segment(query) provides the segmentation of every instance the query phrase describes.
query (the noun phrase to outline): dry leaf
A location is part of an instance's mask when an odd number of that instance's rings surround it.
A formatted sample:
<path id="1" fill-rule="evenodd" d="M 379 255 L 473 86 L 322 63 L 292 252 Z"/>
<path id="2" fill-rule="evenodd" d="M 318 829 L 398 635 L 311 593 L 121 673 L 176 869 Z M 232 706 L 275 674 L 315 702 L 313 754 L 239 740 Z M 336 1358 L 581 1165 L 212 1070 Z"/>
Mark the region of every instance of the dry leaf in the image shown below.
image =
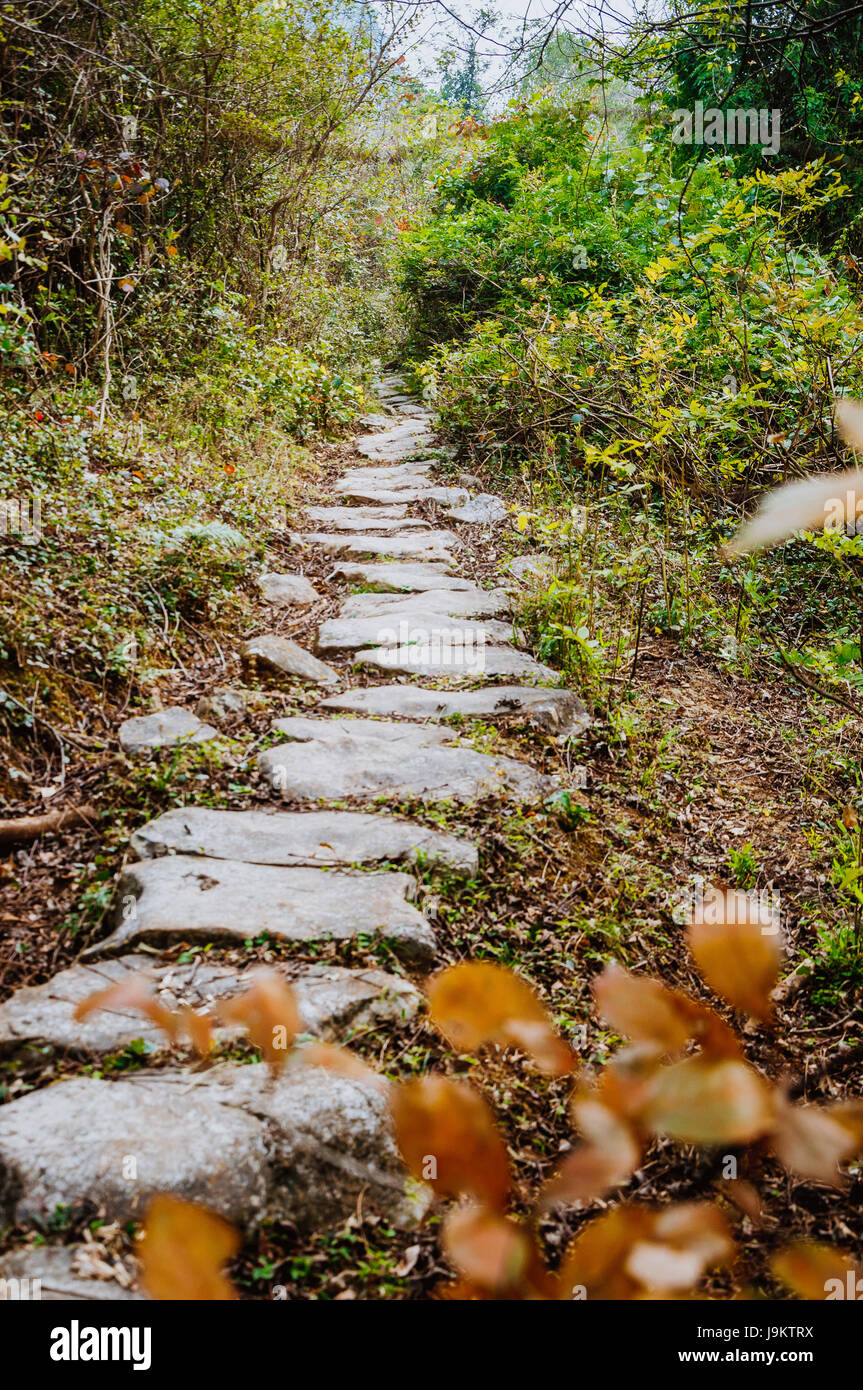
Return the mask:
<path id="1" fill-rule="evenodd" d="M 74 1018 L 81 1022 L 97 1009 L 121 1012 L 132 1009 L 141 1013 L 166 1032 L 175 1041 L 179 1030 L 179 1015 L 167 1008 L 158 1000 L 152 979 L 144 973 L 135 973 L 126 976 L 118 982 L 91 994 L 79 1002 L 74 1011 Z"/>
<path id="2" fill-rule="evenodd" d="M 844 1181 L 839 1172 L 838 1164 L 854 1154 L 858 1146 L 854 1133 L 829 1111 L 810 1105 L 791 1106 L 782 1098 L 777 1099 L 778 1122 L 770 1141 L 771 1147 L 782 1163 L 802 1178 L 842 1186 Z"/>
<path id="3" fill-rule="evenodd" d="M 227 1221 L 205 1208 L 169 1195 L 157 1195 L 150 1203 L 144 1223 L 144 1233 L 139 1249 L 142 1268 L 142 1282 L 152 1297 L 158 1300 L 183 1301 L 226 1301 L 235 1299 L 237 1295 L 222 1268 L 237 1252 L 240 1246 L 240 1235 Z"/>
<path id="4" fill-rule="evenodd" d="M 389 1092 L 390 1084 L 387 1078 L 376 1072 L 354 1053 L 347 1049 L 337 1045 L 321 1042 L 315 1042 L 303 1047 L 298 1058 L 303 1064 L 320 1067 L 385 1092 Z"/>
<path id="5" fill-rule="evenodd" d="M 773 1097 L 767 1083 L 747 1063 L 734 1059 L 714 1059 L 696 1055 L 661 1069 L 655 1077 L 641 1118 L 654 1133 L 667 1135 L 684 1142 L 703 1145 L 748 1143 L 767 1133 L 774 1123 Z"/>
<path id="6" fill-rule="evenodd" d="M 245 1027 L 253 1044 L 260 1049 L 264 1058 L 274 1071 L 284 1065 L 296 1036 L 303 1027 L 294 993 L 282 977 L 273 971 L 264 969 L 253 973 L 251 987 L 238 996 L 223 1002 L 218 1009 L 224 1022 L 241 1024 Z"/>
<path id="7" fill-rule="evenodd" d="M 531 1258 L 530 1240 L 526 1232 L 513 1221 L 483 1206 L 471 1204 L 449 1212 L 443 1224 L 443 1247 L 450 1261 L 470 1282 L 495 1293 L 509 1292 L 519 1286 L 527 1273 Z"/>
<path id="8" fill-rule="evenodd" d="M 773 1274 L 802 1298 L 812 1301 L 826 1300 L 831 1294 L 833 1298 L 849 1297 L 848 1288 L 854 1288 L 863 1271 L 846 1252 L 821 1244 L 806 1242 L 796 1242 L 775 1255 L 771 1261 Z"/>
<path id="9" fill-rule="evenodd" d="M 863 451 L 863 404 L 850 399 L 840 399 L 835 402 L 834 414 L 837 428 L 844 439 L 852 448 Z"/>
<path id="10" fill-rule="evenodd" d="M 493 1114 L 482 1096 L 467 1083 L 438 1076 L 431 1076 L 394 1089 L 391 1102 L 397 1143 L 413 1177 L 430 1184 L 438 1195 L 471 1196 L 498 1210 L 505 1205 L 511 1182 L 506 1149 L 496 1127 Z"/>
<path id="11" fill-rule="evenodd" d="M 718 994 L 734 1007 L 762 1020 L 769 1017 L 772 1009 L 771 992 L 777 983 L 782 961 L 782 945 L 780 933 L 758 921 L 719 921 L 691 923 L 687 929 L 687 943 L 704 981 Z"/>
<path id="12" fill-rule="evenodd" d="M 432 980 L 428 994 L 431 1019 L 454 1047 L 461 1051 L 473 1052 L 487 1042 L 517 1046 L 529 1054 L 544 1073 L 551 1075 L 566 1075 L 576 1067 L 577 1059 L 573 1051 L 553 1029 L 544 1006 L 530 986 L 506 968 L 486 962 L 465 962 L 444 971 Z"/>
<path id="13" fill-rule="evenodd" d="M 673 1053 L 681 1051 L 691 1035 L 690 1021 L 682 1017 L 674 993 L 657 980 L 635 976 L 613 963 L 608 965 L 593 985 L 598 1014 L 615 1030 L 626 1037 L 654 1044 L 664 1053 Z"/>
<path id="14" fill-rule="evenodd" d="M 755 1224 L 760 1224 L 763 1216 L 763 1206 L 759 1192 L 753 1184 L 743 1179 L 723 1179 L 719 1187 L 720 1194 L 725 1197 Z"/>
<path id="15" fill-rule="evenodd" d="M 817 531 L 829 523 L 831 527 L 843 528 L 855 525 L 857 498 L 863 499 L 863 471 L 853 470 L 834 474 L 821 474 L 775 489 L 762 499 L 754 517 L 744 523 L 724 549 L 729 556 L 767 549 L 802 530 Z"/>
<path id="16" fill-rule="evenodd" d="M 591 1095 L 574 1100 L 573 1111 L 582 1133 L 588 1142 L 577 1147 L 563 1162 L 557 1172 L 544 1188 L 540 1200 L 541 1206 L 547 1207 L 558 1202 L 588 1202 L 603 1196 L 613 1188 L 627 1181 L 639 1163 L 641 1155 L 640 1148 L 629 1125 Z"/>

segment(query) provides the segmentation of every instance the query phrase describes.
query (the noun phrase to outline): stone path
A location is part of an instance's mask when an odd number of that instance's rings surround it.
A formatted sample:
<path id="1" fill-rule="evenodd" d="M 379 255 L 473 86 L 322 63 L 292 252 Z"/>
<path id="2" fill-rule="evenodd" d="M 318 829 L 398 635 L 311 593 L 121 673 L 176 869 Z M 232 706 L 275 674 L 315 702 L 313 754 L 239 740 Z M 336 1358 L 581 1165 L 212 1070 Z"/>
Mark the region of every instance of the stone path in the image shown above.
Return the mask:
<path id="1" fill-rule="evenodd" d="M 392 812 L 393 804 L 471 803 L 483 797 L 522 802 L 547 798 L 557 784 L 522 760 L 481 752 L 470 745 L 470 721 L 529 723 L 559 741 L 582 733 L 589 721 L 578 697 L 556 687 L 558 675 L 518 648 L 509 592 L 518 568 L 487 590 L 464 576 L 461 555 L 483 528 L 504 526 L 509 511 L 500 498 L 436 483 L 430 413 L 393 376 L 380 383 L 382 412 L 366 419 L 372 431 L 357 442 L 358 462 L 336 483 L 331 503 L 305 508 L 309 529 L 291 536 L 299 554 L 312 549 L 334 558 L 331 579 L 346 586 L 338 613 L 319 624 L 315 654 L 282 635 L 264 631 L 243 646 L 241 661 L 261 680 L 296 677 L 320 691 L 314 714 L 274 720 L 273 745 L 258 753 L 257 766 L 275 801 L 272 812 L 178 807 L 134 831 L 107 934 L 47 984 L 21 990 L 0 1007 L 0 1055 L 18 1061 L 106 1058 L 133 1047 L 141 1060 L 138 1069 L 59 1080 L 0 1106 L 0 1222 L 44 1228 L 59 1206 L 122 1221 L 141 1218 L 150 1195 L 163 1190 L 202 1201 L 250 1232 L 263 1221 L 288 1220 L 304 1230 L 343 1221 L 362 1203 L 399 1227 L 419 1220 L 427 1200 L 406 1184 L 391 1135 L 385 1096 L 377 1086 L 298 1061 L 273 1077 L 265 1064 L 241 1064 L 229 1056 L 240 1035 L 234 1026 L 217 1027 L 214 1063 L 185 1062 L 165 1033 L 141 1014 L 118 1005 L 75 1020 L 76 1005 L 96 991 L 146 971 L 161 1003 L 208 1012 L 247 987 L 246 971 L 234 963 L 237 945 L 262 939 L 313 946 L 380 941 L 409 972 L 428 971 L 437 960 L 434 926 L 417 904 L 417 869 L 436 864 L 455 876 L 479 876 L 476 845 Z M 400 973 L 286 961 L 278 967 L 291 982 L 308 1036 L 345 1043 L 358 1031 L 395 1025 L 418 1014 L 421 991 Z M 110 1300 L 139 1297 L 129 1272 L 94 1269 L 90 1247 L 27 1246 L 0 1260 L 0 1278 L 41 1277 L 51 1298 Z M 119 731 L 120 746 L 129 757 L 215 739 L 246 708 L 243 693 L 222 688 L 200 702 L 197 714 L 177 707 L 126 720 Z M 263 602 L 274 609 L 306 609 L 321 597 L 305 575 L 265 572 L 258 581 Z M 422 503 L 448 507 L 443 528 L 411 509 Z M 179 960 L 167 953 L 176 942 L 186 947 Z M 446 689 L 422 683 L 445 677 Z M 393 684 L 394 671 L 414 679 Z"/>

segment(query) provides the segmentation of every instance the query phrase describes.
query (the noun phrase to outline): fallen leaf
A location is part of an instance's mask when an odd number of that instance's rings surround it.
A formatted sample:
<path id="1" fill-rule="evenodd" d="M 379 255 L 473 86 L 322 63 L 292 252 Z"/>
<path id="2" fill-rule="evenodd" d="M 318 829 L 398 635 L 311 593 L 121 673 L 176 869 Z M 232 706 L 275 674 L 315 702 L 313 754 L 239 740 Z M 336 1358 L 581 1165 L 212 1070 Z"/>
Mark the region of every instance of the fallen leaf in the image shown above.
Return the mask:
<path id="1" fill-rule="evenodd" d="M 767 1084 L 747 1063 L 734 1059 L 714 1059 L 696 1055 L 659 1070 L 655 1077 L 641 1118 L 652 1132 L 669 1136 L 683 1142 L 703 1145 L 748 1143 L 767 1133 L 774 1123 L 773 1097 Z"/>
<path id="2" fill-rule="evenodd" d="M 394 1088 L 391 1100 L 396 1139 L 407 1166 L 414 1177 L 431 1185 L 438 1195 L 474 1197 L 495 1209 L 503 1208 L 510 1190 L 511 1180 L 506 1149 L 496 1127 L 493 1114 L 483 1097 L 468 1083 L 439 1076 L 431 1076 Z"/>
<path id="3" fill-rule="evenodd" d="M 143 1285 L 154 1299 L 166 1301 L 228 1301 L 238 1296 L 222 1269 L 241 1247 L 239 1233 L 221 1217 L 201 1206 L 164 1194 L 152 1198 L 145 1218 L 143 1236 L 139 1247 Z"/>
<path id="4" fill-rule="evenodd" d="M 465 962 L 442 972 L 432 980 L 428 993 L 430 1017 L 451 1044 L 460 1051 L 473 1052 L 486 1043 L 517 1046 L 528 1053 L 542 1071 L 549 1075 L 565 1075 L 573 1071 L 577 1063 L 576 1055 L 566 1042 L 554 1031 L 545 1008 L 534 991 L 528 984 L 506 968 L 486 962 Z"/>

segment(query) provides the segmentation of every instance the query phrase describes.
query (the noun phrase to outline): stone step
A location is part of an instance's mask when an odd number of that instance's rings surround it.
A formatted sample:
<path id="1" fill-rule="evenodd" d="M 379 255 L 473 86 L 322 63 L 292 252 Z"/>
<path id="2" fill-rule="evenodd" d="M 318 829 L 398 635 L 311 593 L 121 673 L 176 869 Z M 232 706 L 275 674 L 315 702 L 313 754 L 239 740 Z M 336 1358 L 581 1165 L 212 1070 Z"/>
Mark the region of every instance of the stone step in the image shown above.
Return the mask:
<path id="1" fill-rule="evenodd" d="M 180 707 L 169 707 L 153 713 L 129 718 L 122 723 L 118 732 L 119 741 L 124 752 L 130 755 L 142 755 L 158 749 L 200 744 L 218 736 L 218 730 L 211 725 L 204 723 L 193 713 Z"/>
<path id="2" fill-rule="evenodd" d="M 309 519 L 325 522 L 336 520 L 346 515 L 358 518 L 371 519 L 379 518 L 394 519 L 404 518 L 407 513 L 407 504 L 393 504 L 385 506 L 348 506 L 344 505 L 326 506 L 309 506 L 304 509 L 304 513 Z"/>
<path id="3" fill-rule="evenodd" d="M 338 684 L 341 678 L 338 672 L 288 638 L 275 634 L 263 634 L 245 643 L 242 652 L 242 659 L 247 664 L 271 673 L 293 676 L 314 684 L 325 685 Z"/>
<path id="4" fill-rule="evenodd" d="M 258 766 L 273 788 L 286 799 L 302 801 L 355 799 L 367 802 L 376 799 L 470 802 L 496 794 L 520 801 L 534 800 L 555 791 L 556 782 L 515 759 L 479 753 L 470 748 L 443 746 L 456 735 L 451 729 L 369 720 L 292 720 L 277 721 L 276 729 L 294 740 L 259 754 Z"/>
<path id="5" fill-rule="evenodd" d="M 365 585 L 371 591 L 381 593 L 425 592 L 432 589 L 468 593 L 478 593 L 478 588 L 472 581 L 449 573 L 441 566 L 428 563 L 401 563 L 370 562 L 341 564 L 335 567 L 331 577 Z"/>
<path id="6" fill-rule="evenodd" d="M 477 690 L 449 691 L 431 690 L 406 684 L 377 686 L 347 691 L 322 701 L 319 708 L 372 716 L 438 720 L 458 716 L 468 719 L 499 720 L 524 719 L 542 731 L 559 738 L 577 737 L 589 727 L 591 720 L 582 702 L 573 692 L 540 687 L 492 686 Z"/>
<path id="7" fill-rule="evenodd" d="M 143 1043 L 149 1054 L 169 1052 L 173 1043 L 165 1031 L 140 1012 L 130 1008 L 99 1009 L 77 1021 L 74 1010 L 85 998 L 131 976 L 146 974 L 152 980 L 161 1003 L 172 1010 L 184 1004 L 198 1012 L 213 1012 L 219 1003 L 249 988 L 249 973 L 200 955 L 190 963 L 154 962 L 152 956 L 132 954 L 91 964 L 75 964 L 42 985 L 21 988 L 0 1006 L 0 1055 L 18 1054 L 27 1049 L 73 1055 L 107 1054 L 121 1051 L 132 1043 Z M 320 965 L 274 966 L 291 983 L 306 1032 L 327 1040 L 346 1042 L 349 1031 L 414 1018 L 422 1003 L 421 993 L 408 982 L 383 971 Z M 225 1041 L 238 1035 L 237 1026 L 215 1028 L 216 1041 Z"/>
<path id="8" fill-rule="evenodd" d="M 422 502 L 434 502 L 447 505 L 457 505 L 470 499 L 467 490 L 455 487 L 433 486 L 426 487 L 395 489 L 363 483 L 355 485 L 342 483 L 335 486 L 334 491 L 351 500 L 386 505 L 395 503 L 414 504 Z"/>
<path id="9" fill-rule="evenodd" d="M 393 426 L 389 429 L 359 439 L 356 446 L 358 453 L 364 457 L 387 462 L 395 462 L 412 458 L 430 444 L 433 436 L 428 421 L 408 419 Z"/>
<path id="10" fill-rule="evenodd" d="M 378 872 L 345 873 L 317 868 L 282 867 L 175 854 L 127 866 L 118 882 L 111 935 L 84 951 L 82 959 L 116 954 L 134 943 L 168 944 L 247 940 L 264 936 L 303 944 L 355 939 L 360 936 L 389 941 L 400 955 L 427 965 L 434 958 L 435 940 L 428 922 L 409 900 L 416 894 L 415 880 L 407 874 Z"/>
<path id="11" fill-rule="evenodd" d="M 380 486 L 396 490 L 404 488 L 429 486 L 430 481 L 429 474 L 433 466 L 431 461 L 417 461 L 410 464 L 395 466 L 353 468 L 346 471 L 339 480 L 338 486 L 349 484 Z"/>
<path id="12" fill-rule="evenodd" d="M 359 517 L 352 515 L 352 509 L 346 507 L 325 509 L 341 515 L 324 518 L 325 522 L 339 532 L 357 532 L 400 533 L 432 530 L 431 523 L 422 518 L 413 518 Z M 324 509 L 308 509 L 311 511 Z"/>
<path id="13" fill-rule="evenodd" d="M 312 546 L 322 549 L 335 556 L 354 557 L 359 558 L 371 555 L 415 558 L 421 561 L 454 562 L 449 549 L 461 545 L 457 537 L 450 531 L 430 531 L 423 533 L 386 536 L 378 535 L 342 535 L 323 533 L 291 533 L 290 539 L 293 544 L 301 546 Z"/>
<path id="14" fill-rule="evenodd" d="M 350 595 L 342 601 L 337 615 L 340 619 L 388 617 L 398 613 L 409 602 L 438 617 L 461 618 L 468 617 L 477 618 L 509 613 L 511 608 L 511 598 L 504 589 L 486 590 L 474 585 L 473 590 L 425 590 L 415 599 L 406 600 L 403 594 L 358 593 Z"/>
<path id="15" fill-rule="evenodd" d="M 439 862 L 471 877 L 477 870 L 477 850 L 470 841 L 387 815 L 344 811 L 296 812 L 228 811 L 199 806 L 172 809 L 134 832 L 130 845 L 142 859 L 177 853 L 253 863 L 288 866 L 339 867 L 386 862 Z"/>
<path id="16" fill-rule="evenodd" d="M 351 651 L 366 647 L 406 647 L 413 643 L 420 647 L 445 646 L 449 649 L 472 648 L 478 643 L 501 645 L 512 641 L 512 624 L 491 619 L 478 620 L 459 618 L 451 618 L 423 610 L 402 607 L 385 616 L 347 619 L 336 618 L 325 621 L 318 629 L 316 647 L 321 653 Z"/>
<path id="17" fill-rule="evenodd" d="M 267 572 L 259 576 L 257 582 L 264 600 L 276 607 L 288 607 L 292 606 L 305 607 L 315 603 L 321 596 L 308 579 L 304 575 Z"/>
<path id="18" fill-rule="evenodd" d="M 83 1077 L 62 1081 L 0 1107 L 0 1222 L 46 1227 L 60 1207 L 73 1217 L 95 1212 L 108 1221 L 141 1220 L 153 1195 L 166 1192 L 203 1204 L 249 1232 L 265 1222 L 284 1221 L 312 1231 L 342 1222 L 353 1213 L 362 1193 L 363 1209 L 374 1211 L 397 1227 L 409 1226 L 421 1215 L 424 1199 L 408 1189 L 391 1133 L 386 1095 L 373 1086 L 306 1064 L 287 1067 L 274 1079 L 267 1065 L 220 1063 L 203 1072 L 181 1069 L 132 1074 L 114 1081 Z"/>
<path id="19" fill-rule="evenodd" d="M 551 682 L 559 680 L 559 673 L 537 661 L 528 654 L 511 647 L 500 645 L 491 646 L 478 643 L 466 635 L 463 646 L 433 639 L 427 643 L 405 644 L 363 649 L 357 653 L 353 664 L 380 668 L 387 671 L 432 678 L 441 677 L 473 681 L 500 678 Z"/>

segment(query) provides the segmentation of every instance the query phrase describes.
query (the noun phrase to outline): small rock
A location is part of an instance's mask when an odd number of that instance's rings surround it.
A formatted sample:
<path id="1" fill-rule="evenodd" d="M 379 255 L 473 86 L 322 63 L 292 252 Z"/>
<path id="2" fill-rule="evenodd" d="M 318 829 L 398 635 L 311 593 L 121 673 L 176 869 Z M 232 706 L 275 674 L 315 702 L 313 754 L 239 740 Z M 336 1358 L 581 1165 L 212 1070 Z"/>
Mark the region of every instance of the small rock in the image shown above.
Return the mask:
<path id="1" fill-rule="evenodd" d="M 305 576 L 297 574 L 286 574 L 266 573 L 259 576 L 258 583 L 264 600 L 277 607 L 308 606 L 320 599 L 319 593 Z"/>
<path id="2" fill-rule="evenodd" d="M 490 525 L 502 522 L 509 517 L 509 509 L 501 499 L 493 495 L 481 493 L 459 508 L 449 510 L 446 514 L 448 519 L 469 523 Z"/>
<path id="3" fill-rule="evenodd" d="M 196 707 L 196 713 L 200 719 L 212 719 L 218 724 L 232 724 L 244 718 L 248 711 L 248 702 L 244 692 L 227 687 L 216 688 L 210 695 L 202 696 Z"/>
<path id="4" fill-rule="evenodd" d="M 554 577 L 556 564 L 555 559 L 552 555 L 543 553 L 521 555 L 504 564 L 505 571 L 521 581 L 542 580 L 549 580 Z"/>
<path id="5" fill-rule="evenodd" d="M 218 729 L 202 722 L 197 715 L 180 707 L 169 707 L 152 714 L 133 717 L 124 721 L 119 730 L 119 741 L 125 753 L 132 755 L 144 753 L 161 748 L 172 748 L 182 744 L 199 744 L 218 736 Z"/>
<path id="6" fill-rule="evenodd" d="M 244 661 L 257 664 L 265 669 L 279 674 L 296 676 L 304 680 L 319 684 L 336 684 L 341 680 L 338 672 L 286 637 L 274 634 L 266 634 L 251 640 L 245 646 L 242 653 Z"/>
<path id="7" fill-rule="evenodd" d="M 468 472 L 460 472 L 457 476 L 456 481 L 459 486 L 472 490 L 477 489 L 481 491 L 483 484 L 481 479 L 475 474 Z"/>

